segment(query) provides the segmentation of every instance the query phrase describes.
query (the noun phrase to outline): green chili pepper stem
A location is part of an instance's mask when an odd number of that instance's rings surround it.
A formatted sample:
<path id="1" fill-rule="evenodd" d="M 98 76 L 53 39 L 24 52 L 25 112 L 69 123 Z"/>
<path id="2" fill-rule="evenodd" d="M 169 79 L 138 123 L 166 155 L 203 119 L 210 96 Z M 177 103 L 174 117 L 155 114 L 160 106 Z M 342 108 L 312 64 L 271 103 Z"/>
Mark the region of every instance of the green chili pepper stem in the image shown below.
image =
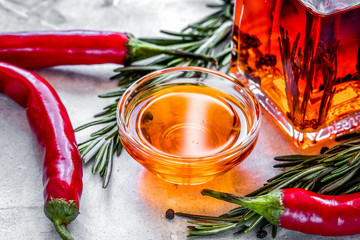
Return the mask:
<path id="1" fill-rule="evenodd" d="M 133 62 L 134 62 L 157 55 L 162 54 L 167 54 L 179 57 L 204 60 L 212 62 L 213 65 L 217 66 L 217 61 L 215 58 L 201 54 L 189 52 L 180 49 L 176 49 L 169 47 L 162 46 L 143 41 L 140 40 L 130 35 L 129 34 L 129 39 L 127 43 L 127 50 L 128 56 L 127 61 L 124 65 L 128 65 Z"/>
<path id="2" fill-rule="evenodd" d="M 73 239 L 69 233 L 66 228 L 66 226 L 76 218 L 79 212 L 78 209 L 78 205 L 77 207 L 76 201 L 72 201 L 68 202 L 62 199 L 51 199 L 50 201 L 45 204 L 44 209 L 45 214 L 54 224 L 55 228 L 59 235 L 63 240 L 73 240 Z"/>
<path id="3" fill-rule="evenodd" d="M 276 190 L 264 195 L 253 197 L 242 197 L 227 193 L 215 191 L 207 189 L 203 189 L 201 193 L 204 195 L 209 196 L 214 198 L 243 206 L 261 215 L 267 219 L 271 224 L 277 225 L 279 221 L 280 217 L 284 210 L 280 200 L 282 195 L 282 190 Z"/>

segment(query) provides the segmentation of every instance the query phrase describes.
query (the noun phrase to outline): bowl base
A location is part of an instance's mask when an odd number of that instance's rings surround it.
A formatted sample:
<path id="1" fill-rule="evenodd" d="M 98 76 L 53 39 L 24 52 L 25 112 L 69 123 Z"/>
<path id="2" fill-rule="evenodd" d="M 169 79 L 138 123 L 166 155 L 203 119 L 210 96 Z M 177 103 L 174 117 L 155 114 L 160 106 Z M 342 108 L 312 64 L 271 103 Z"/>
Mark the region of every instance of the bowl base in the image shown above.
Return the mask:
<path id="1" fill-rule="evenodd" d="M 216 176 L 195 177 L 190 177 L 188 178 L 172 176 L 155 173 L 155 175 L 164 180 L 170 183 L 184 185 L 197 185 L 206 183 L 210 181 L 216 177 Z"/>

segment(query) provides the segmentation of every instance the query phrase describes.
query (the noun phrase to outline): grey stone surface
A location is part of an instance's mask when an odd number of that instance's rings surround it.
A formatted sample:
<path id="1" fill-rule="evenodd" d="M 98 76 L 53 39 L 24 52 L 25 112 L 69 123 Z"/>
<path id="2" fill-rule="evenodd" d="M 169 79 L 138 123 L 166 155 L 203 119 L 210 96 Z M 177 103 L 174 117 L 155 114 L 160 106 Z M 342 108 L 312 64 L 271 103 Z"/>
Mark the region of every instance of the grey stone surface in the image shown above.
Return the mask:
<path id="1" fill-rule="evenodd" d="M 75 239 L 88 239 L 175 240 L 186 238 L 186 220 L 179 218 L 168 220 L 164 217 L 166 209 L 171 208 L 177 211 L 191 212 L 197 214 L 221 214 L 235 206 L 199 195 L 202 188 L 209 188 L 239 194 L 245 194 L 258 187 L 278 171 L 272 168 L 274 156 L 299 152 L 264 112 L 259 141 L 252 154 L 238 167 L 206 184 L 197 186 L 179 186 L 167 183 L 150 174 L 124 151 L 120 157 L 115 160 L 111 183 L 106 190 L 102 189 L 100 177 L 91 174 L 91 166 L 84 166 L 84 188 L 79 217 L 67 227 Z M 159 29 L 177 30 L 210 12 L 204 5 L 217 0 L 160 0 L 156 1 L 108 0 L 0 0 L 0 32 L 11 31 L 61 29 L 95 29 L 131 32 L 137 36 L 159 36 Z M 4 95 L 0 94 L 0 226 L 0 239 L 59 239 L 51 223 L 43 214 L 43 201 L 42 172 L 40 164 L 40 151 L 34 136 L 30 130 L 24 110 Z M 68 111 L 72 122 L 75 127 L 92 119 L 93 115 L 101 110 L 107 102 L 95 96 L 115 88 L 117 84 L 108 80 L 115 65 L 96 66 L 60 67 L 36 70 L 37 73 L 46 78 L 59 94 Z M 277 239 L 357 239 L 357 237 L 326 238 L 297 233 L 281 229 Z M 239 239 L 256 239 L 256 233 L 252 232 L 235 238 Z M 206 239 L 233 239 L 231 232 L 215 237 Z M 84 140 L 90 131 L 77 134 L 78 141 Z M 318 148 L 307 151 L 318 151 Z M 270 233 L 266 239 L 271 239 Z"/>

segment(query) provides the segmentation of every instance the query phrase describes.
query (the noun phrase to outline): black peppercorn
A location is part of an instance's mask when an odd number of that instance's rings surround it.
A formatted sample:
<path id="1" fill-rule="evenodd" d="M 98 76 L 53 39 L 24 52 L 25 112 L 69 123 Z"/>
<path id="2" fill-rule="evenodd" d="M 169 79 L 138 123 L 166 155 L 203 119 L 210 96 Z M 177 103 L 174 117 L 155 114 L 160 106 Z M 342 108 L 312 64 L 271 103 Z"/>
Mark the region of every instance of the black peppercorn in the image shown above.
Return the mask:
<path id="1" fill-rule="evenodd" d="M 258 231 L 256 236 L 258 236 L 256 237 L 261 239 L 266 237 L 267 236 L 267 232 L 264 230 L 260 230 Z"/>
<path id="2" fill-rule="evenodd" d="M 322 147 L 320 151 L 321 154 L 323 154 L 328 150 L 330 149 L 327 147 Z"/>
<path id="3" fill-rule="evenodd" d="M 153 116 L 151 112 L 145 112 L 144 116 L 142 120 L 143 123 L 145 123 L 149 122 L 153 120 Z"/>
<path id="4" fill-rule="evenodd" d="M 275 55 L 268 54 L 264 54 L 266 55 L 260 57 L 257 63 L 260 66 L 275 66 L 277 62 L 277 59 Z"/>
<path id="5" fill-rule="evenodd" d="M 240 37 L 242 45 L 243 48 L 245 49 L 256 48 L 260 46 L 261 44 L 260 40 L 256 37 L 252 35 L 246 34 L 241 34 Z"/>
<path id="6" fill-rule="evenodd" d="M 165 214 L 165 217 L 168 219 L 173 219 L 175 214 L 174 210 L 170 209 L 168 209 Z"/>

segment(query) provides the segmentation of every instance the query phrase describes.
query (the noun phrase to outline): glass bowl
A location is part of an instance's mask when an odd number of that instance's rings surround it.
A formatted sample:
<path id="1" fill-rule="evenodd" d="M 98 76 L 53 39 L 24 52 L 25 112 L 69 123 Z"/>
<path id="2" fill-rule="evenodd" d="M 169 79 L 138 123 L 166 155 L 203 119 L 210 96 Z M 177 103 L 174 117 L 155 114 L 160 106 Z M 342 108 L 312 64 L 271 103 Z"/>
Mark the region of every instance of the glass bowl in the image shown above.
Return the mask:
<path id="1" fill-rule="evenodd" d="M 260 122 L 260 107 L 253 93 L 236 79 L 230 76 L 214 70 L 198 67 L 176 67 L 155 72 L 143 77 L 131 85 L 125 92 L 119 102 L 117 110 L 117 120 L 120 139 L 127 152 L 137 161 L 147 169 L 161 178 L 172 183 L 188 185 L 204 183 L 229 170 L 238 164 L 250 154 L 258 138 Z"/>

